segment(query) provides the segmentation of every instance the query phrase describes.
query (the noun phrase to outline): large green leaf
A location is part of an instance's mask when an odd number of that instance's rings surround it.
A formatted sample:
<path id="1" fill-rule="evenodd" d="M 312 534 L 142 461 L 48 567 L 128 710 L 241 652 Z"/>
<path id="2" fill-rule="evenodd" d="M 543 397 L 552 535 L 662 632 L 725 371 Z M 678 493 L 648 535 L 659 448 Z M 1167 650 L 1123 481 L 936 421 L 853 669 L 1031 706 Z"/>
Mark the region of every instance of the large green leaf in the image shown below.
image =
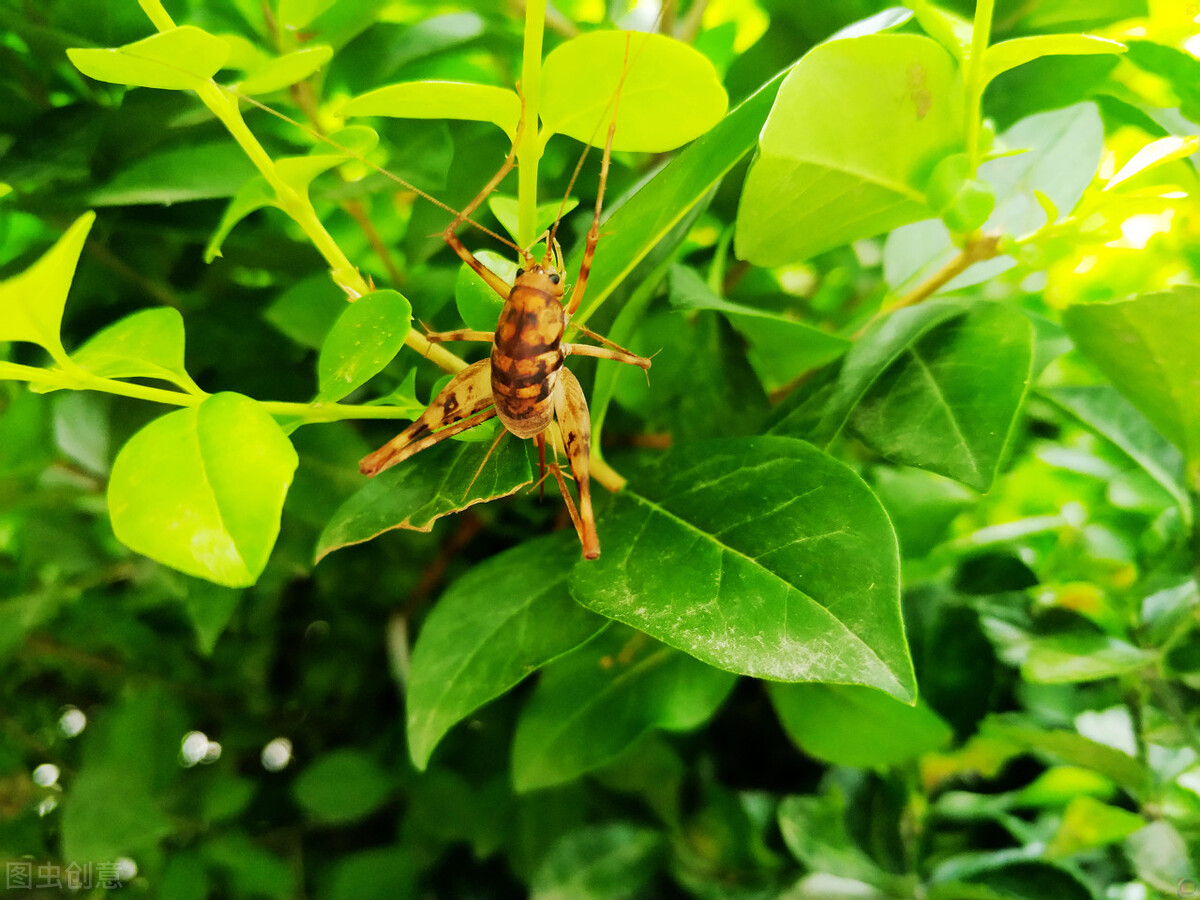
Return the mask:
<path id="1" fill-rule="evenodd" d="M 922 703 L 911 706 L 873 689 L 844 685 L 772 683 L 768 687 L 772 703 L 788 736 L 810 756 L 836 765 L 866 767 L 895 765 L 943 747 L 952 738 L 952 729 L 937 713 Z"/>
<path id="2" fill-rule="evenodd" d="M 201 405 L 173 412 L 148 424 L 125 445 L 114 462 L 108 489 L 108 506 L 116 536 L 131 549 L 187 573 L 231 587 L 252 585 L 265 566 L 278 532 L 283 502 L 299 461 L 293 447 L 270 415 L 254 401 L 232 392 L 209 396 Z"/>
<path id="3" fill-rule="evenodd" d="M 1200 369 L 1197 365 L 1194 336 L 1200 334 L 1200 288 L 1180 285 L 1170 291 L 1148 294 L 1131 300 L 1070 306 L 1064 315 L 1064 322 L 1076 345 L 1153 424 L 1182 451 L 1189 465 L 1191 486 L 1200 487 L 1199 475 L 1193 467 L 1200 467 Z"/>
<path id="4" fill-rule="evenodd" d="M 537 687 L 520 715 L 513 746 L 513 783 L 519 792 L 565 783 L 612 760 L 651 729 L 690 730 L 708 719 L 732 689 L 736 678 L 627 628 L 612 627 L 584 646 L 545 669 Z"/>
<path id="5" fill-rule="evenodd" d="M 1163 437 L 1139 411 L 1116 390 L 1106 385 L 1068 386 L 1044 389 L 1039 393 L 1075 417 L 1086 426 L 1107 439 L 1124 452 L 1172 496 L 1185 516 L 1190 515 L 1190 503 L 1184 481 L 1182 456 L 1171 443 Z"/>
<path id="6" fill-rule="evenodd" d="M 665 35 L 643 32 L 593 31 L 560 44 L 544 59 L 540 116 L 548 133 L 561 133 L 603 148 L 623 74 L 612 149 L 620 151 L 663 152 L 674 149 L 710 130 L 727 110 L 727 97 L 713 64 L 700 51 Z"/>
<path id="7" fill-rule="evenodd" d="M 524 442 L 508 436 L 497 448 L 481 471 L 490 443 L 444 441 L 424 451 L 416 457 L 385 471 L 370 481 L 341 506 L 325 527 L 317 543 L 316 560 L 342 547 L 367 541 L 387 531 L 399 528 L 428 531 L 438 518 L 475 504 L 509 496 L 533 480 L 532 471 Z"/>
<path id="8" fill-rule="evenodd" d="M 601 243 L 595 258 L 584 301 L 573 319 L 582 324 L 621 282 L 688 213 L 696 204 L 701 202 L 732 167 L 753 147 L 783 76 L 782 72 L 729 113 L 711 130 L 680 153 L 606 220 L 603 229 L 608 236 Z M 584 251 L 581 247 L 571 254 L 568 272 L 578 272 Z"/>
<path id="9" fill-rule="evenodd" d="M 937 43 L 919 35 L 867 35 L 819 45 L 800 61 L 785 80 L 761 137 L 760 152 L 747 178 L 738 213 L 736 244 L 738 255 L 760 265 L 777 265 L 806 260 L 817 253 L 931 216 L 922 190 L 936 161 L 957 149 L 961 141 L 963 103 L 954 61 Z"/>
<path id="10" fill-rule="evenodd" d="M 96 375 L 107 378 L 147 377 L 169 381 L 185 389 L 195 389 L 195 384 L 186 372 L 184 360 L 185 335 L 183 318 L 177 310 L 170 308 L 146 309 L 132 314 L 97 333 L 71 355 L 74 363 Z"/>
<path id="11" fill-rule="evenodd" d="M 89 49 L 73 48 L 66 51 L 69 59 L 84 74 L 96 80 L 124 85 L 180 90 L 197 89 L 220 70 L 229 54 L 229 46 L 225 41 L 194 26 L 181 26 L 117 48 L 109 49 Z"/>
<path id="12" fill-rule="evenodd" d="M 235 196 L 256 170 L 242 149 L 227 139 L 190 144 L 143 156 L 118 171 L 108 180 L 87 194 L 87 202 L 93 206 L 122 206 L 148 204 L 170 205 L 175 203 Z"/>
<path id="13" fill-rule="evenodd" d="M 416 766 L 423 770 L 436 744 L 455 723 L 506 691 L 546 663 L 580 645 L 608 623 L 575 603 L 567 591 L 567 579 L 579 549 L 573 533 L 562 532 L 527 542 L 477 565 L 450 587 L 425 620 L 413 652 L 406 697 L 409 749 Z"/>
<path id="14" fill-rule="evenodd" d="M 618 494 L 599 522 L 607 547 L 601 560 L 577 567 L 570 586 L 575 597 L 594 611 L 627 623 L 702 660 L 730 671 L 781 681 L 822 681 L 873 686 L 909 702 L 915 695 L 915 683 L 899 610 L 899 566 L 895 535 L 880 502 L 853 472 L 806 443 L 788 438 L 766 437 L 698 442 L 673 449 L 642 470 L 630 473 L 630 487 Z"/>
<path id="15" fill-rule="evenodd" d="M 903 355 L 874 383 L 855 408 L 851 420 L 857 433 L 884 456 L 896 462 L 927 469 L 954 478 L 982 492 L 989 489 L 1011 438 L 1030 383 L 1034 332 L 1028 319 L 1012 307 L 979 302 L 964 315 L 945 322 L 905 348 Z"/>
<path id="16" fill-rule="evenodd" d="M 54 245 L 28 269 L 0 283 L 0 341 L 26 341 L 40 345 L 60 360 L 65 357 L 60 338 L 60 328 L 66 300 L 83 247 L 96 215 L 92 211 L 79 217 Z"/>
<path id="17" fill-rule="evenodd" d="M 404 296 L 393 290 L 382 290 L 367 294 L 347 306 L 326 336 L 318 357 L 319 401 L 337 401 L 347 396 L 385 368 L 402 348 L 411 328 L 411 306 Z"/>

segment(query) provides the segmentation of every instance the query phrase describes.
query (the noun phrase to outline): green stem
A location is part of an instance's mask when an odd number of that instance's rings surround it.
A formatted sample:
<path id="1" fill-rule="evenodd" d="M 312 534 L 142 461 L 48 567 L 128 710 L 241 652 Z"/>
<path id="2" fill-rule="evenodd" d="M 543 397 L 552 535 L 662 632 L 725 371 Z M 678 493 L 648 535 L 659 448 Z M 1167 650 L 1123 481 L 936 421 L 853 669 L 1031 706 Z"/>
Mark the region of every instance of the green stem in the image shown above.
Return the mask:
<path id="1" fill-rule="evenodd" d="M 53 389 L 89 390 L 182 407 L 198 406 L 211 395 L 203 391 L 187 392 L 153 387 L 145 385 L 105 378 L 93 374 L 69 362 L 65 368 L 47 369 L 12 363 L 5 364 L 2 374 L 5 379 L 24 381 Z M 260 401 L 260 405 L 272 415 L 298 417 L 308 422 L 329 422 L 350 419 L 392 419 L 411 418 L 411 411 L 400 407 L 384 406 L 367 406 L 329 402 L 304 403 L 273 401 Z"/>
<path id="2" fill-rule="evenodd" d="M 235 101 L 210 79 L 196 90 L 197 96 L 224 125 L 274 190 L 281 207 L 301 228 L 326 261 L 336 282 L 354 299 L 371 291 L 371 287 L 343 252 L 321 222 L 305 193 L 297 191 L 281 179 L 272 159 L 246 125 Z M 405 342 L 408 346 L 425 356 L 446 371 L 456 372 L 466 367 L 466 363 L 440 346 L 431 344 L 417 330 L 411 330 Z M 162 6 L 160 0 L 138 0 L 155 26 L 162 32 L 176 27 Z"/>
<path id="3" fill-rule="evenodd" d="M 983 91 L 985 87 L 984 57 L 988 46 L 993 15 L 994 0 L 977 0 L 970 49 L 966 62 L 964 75 L 965 95 L 965 137 L 966 151 L 973 174 L 981 163 L 980 142 Z"/>
<path id="4" fill-rule="evenodd" d="M 521 83 L 520 87 L 523 100 L 524 130 L 518 152 L 518 243 L 523 247 L 531 246 L 536 236 L 537 182 L 539 163 L 543 145 L 539 138 L 539 108 L 543 37 L 546 6 L 545 0 L 530 0 L 526 6 Z"/>

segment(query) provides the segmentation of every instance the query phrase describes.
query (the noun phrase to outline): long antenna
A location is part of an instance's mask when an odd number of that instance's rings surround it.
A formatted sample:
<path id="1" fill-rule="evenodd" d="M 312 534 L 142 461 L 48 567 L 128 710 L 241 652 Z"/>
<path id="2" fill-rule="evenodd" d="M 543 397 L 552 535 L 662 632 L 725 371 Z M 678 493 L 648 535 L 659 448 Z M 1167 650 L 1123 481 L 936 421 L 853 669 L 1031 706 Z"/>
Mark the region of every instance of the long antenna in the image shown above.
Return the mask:
<path id="1" fill-rule="evenodd" d="M 235 89 L 224 85 L 219 85 L 221 89 L 235 97 L 275 117 L 308 135 L 316 141 L 331 146 L 357 161 L 362 163 L 378 173 L 436 206 L 457 216 L 459 211 L 367 158 L 358 152 L 341 144 L 306 124 L 296 120 L 273 108 L 239 92 Z M 517 244 L 474 220 L 467 218 L 465 222 L 490 237 L 520 253 L 522 249 Z"/>

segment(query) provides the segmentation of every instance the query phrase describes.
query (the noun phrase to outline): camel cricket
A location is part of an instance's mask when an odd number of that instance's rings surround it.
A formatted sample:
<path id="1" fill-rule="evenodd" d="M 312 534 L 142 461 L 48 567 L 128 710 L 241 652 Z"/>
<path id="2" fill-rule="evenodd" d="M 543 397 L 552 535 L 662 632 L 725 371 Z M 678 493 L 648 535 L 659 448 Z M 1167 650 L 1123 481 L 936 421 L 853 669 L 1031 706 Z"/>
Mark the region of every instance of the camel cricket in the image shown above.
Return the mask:
<path id="1" fill-rule="evenodd" d="M 588 483 L 592 427 L 587 403 L 579 381 L 563 363 L 571 354 L 615 360 L 648 369 L 651 360 L 633 354 L 579 326 L 578 330 L 608 347 L 563 342 L 564 332 L 582 300 L 599 238 L 599 225 L 624 71 L 614 101 L 605 144 L 595 210 L 578 277 L 564 310 L 563 262 L 555 238 L 558 219 L 546 235 L 546 253 L 538 262 L 527 248 L 516 247 L 524 262 L 511 286 L 479 261 L 456 235 L 457 230 L 513 168 L 525 121 L 523 112 L 511 150 L 499 170 L 469 205 L 456 215 L 441 236 L 454 252 L 505 300 L 495 332 L 465 329 L 426 335 L 431 342 L 476 341 L 493 343 L 490 356 L 460 371 L 407 429 L 361 461 L 359 470 L 370 477 L 451 436 L 498 416 L 503 426 L 488 456 L 507 432 L 536 441 L 542 480 L 548 470 L 555 477 L 582 545 L 582 557 L 593 560 L 601 554 Z M 556 421 L 580 498 L 577 510 L 558 463 L 545 463 L 547 433 Z"/>

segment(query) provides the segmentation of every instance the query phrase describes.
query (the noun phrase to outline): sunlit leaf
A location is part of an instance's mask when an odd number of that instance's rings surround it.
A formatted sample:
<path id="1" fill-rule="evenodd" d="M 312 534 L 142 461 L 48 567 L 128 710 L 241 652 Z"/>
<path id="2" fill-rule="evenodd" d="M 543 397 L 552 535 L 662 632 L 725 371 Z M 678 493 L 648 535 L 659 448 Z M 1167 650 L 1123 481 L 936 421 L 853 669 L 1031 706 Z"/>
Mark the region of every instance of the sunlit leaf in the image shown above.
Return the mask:
<path id="1" fill-rule="evenodd" d="M 78 218 L 54 245 L 28 269 L 0 283 L 0 341 L 26 341 L 40 345 L 60 361 L 65 355 L 59 335 L 66 300 L 83 247 L 96 215 L 89 211 Z"/>
<path id="2" fill-rule="evenodd" d="M 225 41 L 194 26 L 182 26 L 118 48 L 108 49 L 71 48 L 66 51 L 69 59 L 83 74 L 100 81 L 135 86 L 182 90 L 199 88 L 221 69 L 229 54 L 229 47 Z"/>
<path id="3" fill-rule="evenodd" d="M 542 75 L 541 119 L 550 132 L 564 134 L 599 147 L 604 147 L 618 89 L 621 85 L 612 149 L 646 152 L 666 152 L 698 137 L 713 127 L 727 110 L 728 99 L 714 67 L 702 53 L 683 43 L 663 35 L 643 32 L 594 31 L 561 43 L 545 59 Z"/>
<path id="4" fill-rule="evenodd" d="M 282 505 L 299 459 L 275 421 L 256 402 L 235 393 L 220 393 L 207 398 L 201 405 L 170 413 L 148 424 L 124 446 L 114 463 L 108 489 L 108 506 L 115 534 L 129 548 L 186 573 L 232 587 L 252 585 L 265 566 L 278 532 Z"/>
<path id="5" fill-rule="evenodd" d="M 564 834 L 548 851 L 532 881 L 531 900 L 621 900 L 638 895 L 653 874 L 663 849 L 663 837 L 653 829 L 622 823 L 612 823 L 589 827 Z"/>
<path id="6" fill-rule="evenodd" d="M 491 122 L 500 127 L 510 138 L 514 137 L 521 114 L 521 102 L 517 94 L 509 89 L 480 84 L 446 81 L 418 81 L 390 85 L 367 92 L 347 102 L 341 111 L 344 116 L 382 116 L 421 119 L 458 119 Z"/>
<path id="7" fill-rule="evenodd" d="M 148 377 L 169 381 L 187 390 L 195 389 L 195 385 L 186 371 L 184 360 L 185 335 L 183 318 L 177 310 L 170 308 L 159 308 L 139 311 L 124 318 L 97 333 L 71 355 L 74 363 L 98 376 L 108 378 Z"/>
<path id="8" fill-rule="evenodd" d="M 763 266 L 801 261 L 850 241 L 878 234 L 932 215 L 922 190 L 936 160 L 958 148 L 962 131 L 960 90 L 953 59 L 933 41 L 917 35 L 873 35 L 819 45 L 800 61 L 785 80 L 762 135 L 759 154 L 748 175 L 739 208 L 736 239 L 737 255 Z"/>
<path id="9" fill-rule="evenodd" d="M 249 72 L 246 78 L 237 85 L 237 90 L 244 95 L 254 95 L 274 92 L 306 79 L 327 64 L 333 56 L 333 49 L 325 45 L 316 45 L 302 48 L 272 59 Z"/>
<path id="10" fill-rule="evenodd" d="M 1083 34 L 1045 34 L 1012 39 L 989 46 L 984 53 L 984 79 L 989 82 L 999 74 L 1043 56 L 1062 55 L 1084 55 L 1119 54 L 1126 51 L 1125 45 L 1105 38 Z"/>
<path id="11" fill-rule="evenodd" d="M 346 307 L 325 338 L 318 359 L 319 401 L 335 401 L 344 398 L 386 367 L 403 346 L 411 327 L 411 306 L 404 296 L 393 290 L 382 290 L 365 295 Z"/>

